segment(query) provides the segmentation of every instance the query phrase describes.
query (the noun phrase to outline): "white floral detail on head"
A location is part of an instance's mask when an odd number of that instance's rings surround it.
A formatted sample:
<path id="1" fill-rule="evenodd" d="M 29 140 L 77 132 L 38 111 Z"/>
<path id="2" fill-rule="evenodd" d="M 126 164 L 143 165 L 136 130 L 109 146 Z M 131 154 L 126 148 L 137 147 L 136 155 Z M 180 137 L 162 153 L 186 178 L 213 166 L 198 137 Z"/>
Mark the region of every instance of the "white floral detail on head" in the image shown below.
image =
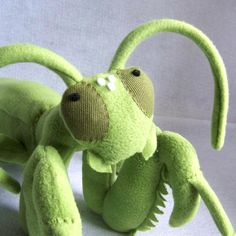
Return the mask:
<path id="1" fill-rule="evenodd" d="M 106 86 L 110 91 L 114 91 L 116 89 L 115 80 L 116 82 L 116 77 L 112 74 L 110 75 L 109 76 L 104 78 L 100 77 L 96 78 L 98 79 L 96 80 L 98 85 L 104 87 L 102 86 Z"/>

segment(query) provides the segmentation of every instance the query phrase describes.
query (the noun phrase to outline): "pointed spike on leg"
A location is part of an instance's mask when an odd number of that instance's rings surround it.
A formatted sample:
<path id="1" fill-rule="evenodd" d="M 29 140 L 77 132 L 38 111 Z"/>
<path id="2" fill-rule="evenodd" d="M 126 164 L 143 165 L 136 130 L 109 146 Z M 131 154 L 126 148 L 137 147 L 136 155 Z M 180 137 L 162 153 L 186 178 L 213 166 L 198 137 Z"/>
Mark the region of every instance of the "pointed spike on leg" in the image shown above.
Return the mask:
<path id="1" fill-rule="evenodd" d="M 164 212 L 157 207 L 156 207 L 154 211 L 156 214 L 164 214 Z"/>

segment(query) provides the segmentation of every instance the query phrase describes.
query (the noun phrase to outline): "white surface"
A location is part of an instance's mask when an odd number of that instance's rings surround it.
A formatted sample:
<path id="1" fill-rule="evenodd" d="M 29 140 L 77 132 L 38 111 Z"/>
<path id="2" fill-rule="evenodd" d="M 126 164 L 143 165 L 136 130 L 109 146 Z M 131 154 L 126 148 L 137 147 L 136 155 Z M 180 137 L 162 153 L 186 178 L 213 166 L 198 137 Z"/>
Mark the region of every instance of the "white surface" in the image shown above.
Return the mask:
<path id="1" fill-rule="evenodd" d="M 235 155 L 236 151 L 236 145 L 231 142 L 232 138 L 236 132 L 236 125 L 229 125 L 225 146 L 221 152 L 217 152 L 212 149 L 209 143 L 209 122 L 193 120 L 171 119 L 163 117 L 158 117 L 157 122 L 163 130 L 172 130 L 180 133 L 188 139 L 197 149 L 202 169 L 208 181 L 218 196 L 234 226 L 236 229 L 236 206 L 235 202 L 236 196 L 236 177 L 235 173 L 236 167 Z M 153 230 L 143 233 L 138 233 L 138 235 L 183 236 L 215 236 L 220 235 L 205 205 L 202 203 L 199 211 L 196 217 L 188 224 L 180 228 L 172 228 L 168 226 L 168 221 L 173 205 L 172 197 L 170 192 L 166 209 L 164 210 L 165 214 L 159 217 L 160 221 Z M 87 207 L 83 199 L 81 180 L 81 159 L 80 154 L 76 154 L 71 163 L 69 169 L 69 174 L 75 197 L 77 203 L 81 214 L 83 225 L 83 230 L 84 236 L 91 236 L 95 235 L 99 236 L 122 235 L 111 231 L 103 222 L 100 217 L 92 213 Z M 4 191 L 0 189 L 0 236 L 25 236 L 20 229 L 18 218 L 18 197 Z M 10 167 L 9 170 L 15 176 L 19 178 L 21 171 L 19 168 L 14 168 Z"/>

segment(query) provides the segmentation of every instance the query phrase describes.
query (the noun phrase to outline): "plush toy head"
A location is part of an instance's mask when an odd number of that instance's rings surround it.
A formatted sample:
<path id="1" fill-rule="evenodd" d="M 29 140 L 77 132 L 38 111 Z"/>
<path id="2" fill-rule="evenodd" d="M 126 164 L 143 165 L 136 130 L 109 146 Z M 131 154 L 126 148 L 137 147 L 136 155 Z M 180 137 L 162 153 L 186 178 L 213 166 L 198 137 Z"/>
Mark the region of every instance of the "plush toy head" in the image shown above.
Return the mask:
<path id="1" fill-rule="evenodd" d="M 145 72 L 138 68 L 134 67 L 125 69 L 126 62 L 133 51 L 142 41 L 155 34 L 161 32 L 173 32 L 181 34 L 193 40 L 202 50 L 207 57 L 211 67 L 214 76 L 215 88 L 214 107 L 212 115 L 212 144 L 215 149 L 219 149 L 223 146 L 225 134 L 226 121 L 228 108 L 228 88 L 225 68 L 222 59 L 217 50 L 209 39 L 200 31 L 194 27 L 186 23 L 169 19 L 155 20 L 140 26 L 126 36 L 120 45 L 114 57 L 108 72 L 96 75 L 85 79 L 76 68 L 56 54 L 48 50 L 31 45 L 15 45 L 0 48 L 0 67 L 10 64 L 20 62 L 35 62 L 45 66 L 57 73 L 64 81 L 68 87 L 63 96 L 62 101 L 60 106 L 61 116 L 68 130 L 77 142 L 81 145 L 83 150 L 87 149 L 91 153 L 90 157 L 93 167 L 99 171 L 110 171 L 110 165 L 130 157 L 137 152 L 142 153 L 145 159 L 149 158 L 156 149 L 156 130 L 153 120 L 154 96 L 153 87 L 151 82 Z"/>
<path id="2" fill-rule="evenodd" d="M 110 73 L 98 74 L 90 78 L 86 78 L 67 89 L 63 96 L 61 106 L 61 114 L 68 128 L 71 132 L 76 140 L 82 145 L 87 147 L 90 151 L 96 153 L 107 164 L 114 164 L 121 160 L 127 158 L 137 152 L 143 152 L 150 136 L 153 141 L 153 145 L 149 153 L 143 153 L 148 158 L 155 151 L 156 145 L 155 127 L 153 124 L 154 96 L 154 90 L 151 82 L 146 73 L 138 68 L 133 67 L 128 69 L 116 70 Z"/>

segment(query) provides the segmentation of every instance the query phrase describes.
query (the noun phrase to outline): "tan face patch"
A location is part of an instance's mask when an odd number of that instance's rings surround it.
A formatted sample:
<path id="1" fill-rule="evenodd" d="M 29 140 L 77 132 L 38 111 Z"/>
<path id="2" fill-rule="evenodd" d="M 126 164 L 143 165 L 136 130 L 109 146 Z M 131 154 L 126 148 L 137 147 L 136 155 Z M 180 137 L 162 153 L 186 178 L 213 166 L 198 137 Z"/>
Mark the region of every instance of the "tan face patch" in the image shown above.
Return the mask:
<path id="1" fill-rule="evenodd" d="M 117 74 L 121 80 L 125 87 L 130 93 L 131 94 L 133 99 L 139 107 L 144 113 L 146 116 L 151 117 L 154 111 L 154 89 L 151 81 L 147 75 L 144 72 L 137 68 L 132 67 L 127 69 L 117 71 Z"/>
<path id="2" fill-rule="evenodd" d="M 86 141 L 92 141 L 101 140 L 107 134 L 109 123 L 109 119 L 108 114 L 105 103 L 93 86 L 84 82 L 75 85 L 66 90 L 63 96 L 61 104 L 61 109 L 63 117 L 68 127 L 76 139 Z"/>

